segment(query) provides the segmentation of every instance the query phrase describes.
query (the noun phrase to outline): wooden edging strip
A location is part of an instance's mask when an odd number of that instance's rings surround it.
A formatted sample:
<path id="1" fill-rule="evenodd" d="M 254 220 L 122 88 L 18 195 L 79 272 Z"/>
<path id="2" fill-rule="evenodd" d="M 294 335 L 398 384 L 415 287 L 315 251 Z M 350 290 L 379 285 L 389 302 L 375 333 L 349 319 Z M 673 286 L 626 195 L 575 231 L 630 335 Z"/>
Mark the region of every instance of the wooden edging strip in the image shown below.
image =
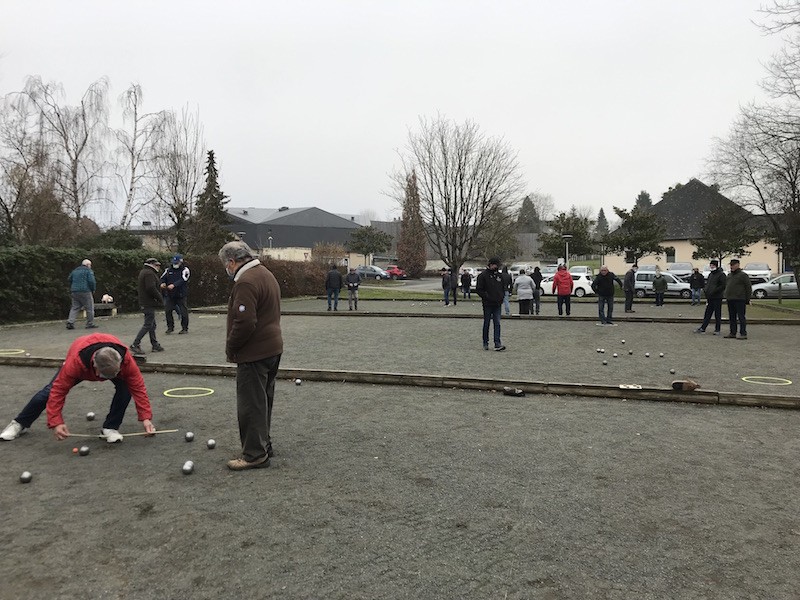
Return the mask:
<path id="1" fill-rule="evenodd" d="M 769 394 L 722 392 L 710 390 L 676 391 L 671 388 L 646 387 L 639 389 L 624 389 L 617 386 L 560 382 L 543 382 L 499 379 L 491 380 L 466 377 L 395 373 L 293 368 L 280 368 L 279 373 L 280 378 L 335 382 L 496 391 L 501 391 L 506 387 L 518 389 L 530 394 L 545 394 L 575 396 L 586 398 L 622 399 L 666 402 L 677 402 L 791 409 L 800 409 L 800 397 Z M 187 375 L 236 377 L 236 366 L 228 364 L 170 364 L 149 362 L 140 365 L 141 371 L 151 373 L 174 373 Z M 0 356 L 0 365 L 57 368 L 64 362 L 59 359 L 35 357 Z"/>

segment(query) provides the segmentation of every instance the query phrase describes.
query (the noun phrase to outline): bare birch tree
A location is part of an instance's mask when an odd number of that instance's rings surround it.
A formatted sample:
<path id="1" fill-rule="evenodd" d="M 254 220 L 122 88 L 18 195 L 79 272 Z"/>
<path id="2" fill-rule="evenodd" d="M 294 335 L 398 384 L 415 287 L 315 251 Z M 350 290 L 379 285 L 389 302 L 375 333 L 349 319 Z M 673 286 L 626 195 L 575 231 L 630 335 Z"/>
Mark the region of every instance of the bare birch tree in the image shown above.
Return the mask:
<path id="1" fill-rule="evenodd" d="M 179 116 L 173 112 L 165 114 L 163 133 L 159 136 L 154 166 L 155 182 L 154 192 L 158 211 L 164 213 L 173 226 L 178 252 L 184 252 L 187 241 L 185 227 L 193 212 L 195 200 L 202 186 L 203 178 L 205 149 L 203 130 L 198 111 L 193 113 L 184 107 Z"/>
<path id="2" fill-rule="evenodd" d="M 421 118 L 419 132 L 410 132 L 405 152 L 400 152 L 404 170 L 395 180 L 402 191 L 406 184 L 405 173 L 416 172 L 421 214 L 425 227 L 426 236 L 440 258 L 454 270 L 459 269 L 466 261 L 480 255 L 479 241 L 481 234 L 490 231 L 496 234 L 506 226 L 508 235 L 513 235 L 516 223 L 511 217 L 523 189 L 521 176 L 515 153 L 503 139 L 484 137 L 477 124 L 470 121 L 460 124 L 440 116 L 432 120 Z"/>
<path id="3" fill-rule="evenodd" d="M 147 113 L 142 111 L 143 93 L 140 85 L 133 84 L 120 96 L 119 101 L 123 109 L 123 119 L 126 126 L 114 132 L 120 145 L 119 150 L 121 157 L 120 169 L 117 174 L 120 185 L 125 191 L 122 213 L 119 223 L 120 228 L 125 229 L 130 226 L 132 218 L 145 207 L 152 203 L 155 198 L 153 180 L 155 176 L 157 141 L 164 130 L 165 112 Z"/>

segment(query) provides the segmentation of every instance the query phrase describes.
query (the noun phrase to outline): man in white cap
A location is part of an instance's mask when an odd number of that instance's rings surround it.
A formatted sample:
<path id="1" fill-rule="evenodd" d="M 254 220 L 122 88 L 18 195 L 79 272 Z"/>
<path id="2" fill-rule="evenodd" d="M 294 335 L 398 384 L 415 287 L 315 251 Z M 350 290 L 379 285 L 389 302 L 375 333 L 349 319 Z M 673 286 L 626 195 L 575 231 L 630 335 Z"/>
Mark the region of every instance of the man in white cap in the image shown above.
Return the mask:
<path id="1" fill-rule="evenodd" d="M 157 340 L 156 331 L 155 309 L 163 306 L 163 300 L 160 288 L 160 279 L 158 273 L 160 269 L 160 261 L 155 258 L 148 258 L 139 274 L 137 288 L 139 301 L 144 317 L 143 325 L 129 349 L 136 354 L 144 354 L 139 342 L 148 334 L 153 352 L 159 352 L 164 350 Z"/>

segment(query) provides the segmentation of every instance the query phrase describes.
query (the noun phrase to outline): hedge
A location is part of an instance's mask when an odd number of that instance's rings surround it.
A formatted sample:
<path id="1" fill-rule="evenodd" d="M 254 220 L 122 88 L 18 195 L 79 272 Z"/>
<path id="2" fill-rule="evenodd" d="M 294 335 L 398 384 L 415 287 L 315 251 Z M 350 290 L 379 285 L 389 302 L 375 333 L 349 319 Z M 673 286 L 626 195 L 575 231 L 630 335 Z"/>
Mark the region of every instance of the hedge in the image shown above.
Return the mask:
<path id="1" fill-rule="evenodd" d="M 151 256 L 156 256 L 166 268 L 172 255 L 143 250 L 96 249 L 88 251 L 79 249 L 25 246 L 0 249 L 0 324 L 31 321 L 66 319 L 71 305 L 68 274 L 86 258 L 92 261 L 97 284 L 94 301 L 99 302 L 103 294 L 111 294 L 120 312 L 138 312 L 137 280 L 144 261 Z M 189 305 L 194 307 L 226 304 L 232 285 L 216 255 L 186 256 L 185 263 L 191 270 L 189 285 Z M 280 284 L 282 297 L 287 298 L 324 292 L 325 270 L 315 263 L 282 261 L 263 259 Z"/>

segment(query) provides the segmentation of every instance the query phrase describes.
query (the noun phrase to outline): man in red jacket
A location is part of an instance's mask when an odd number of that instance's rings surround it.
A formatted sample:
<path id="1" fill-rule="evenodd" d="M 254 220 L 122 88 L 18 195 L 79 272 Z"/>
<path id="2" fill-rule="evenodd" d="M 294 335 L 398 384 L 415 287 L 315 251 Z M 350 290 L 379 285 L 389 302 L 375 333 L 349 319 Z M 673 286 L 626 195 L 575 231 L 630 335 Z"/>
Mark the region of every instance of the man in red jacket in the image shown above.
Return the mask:
<path id="1" fill-rule="evenodd" d="M 102 426 L 102 433 L 109 443 L 120 442 L 124 438 L 118 431 L 129 403 L 133 396 L 138 417 L 147 433 L 154 434 L 155 428 L 151 421 L 152 411 L 142 375 L 128 348 L 117 338 L 109 334 L 99 333 L 77 338 L 70 347 L 65 360 L 50 383 L 36 393 L 15 419 L 5 429 L 0 435 L 0 439 L 7 441 L 15 439 L 29 428 L 46 408 L 48 427 L 54 430 L 56 439 L 61 440 L 68 438 L 70 434 L 61 412 L 70 389 L 82 381 L 98 381 L 111 380 L 116 390 L 112 400 L 109 412 Z"/>
<path id="2" fill-rule="evenodd" d="M 570 317 L 571 311 L 571 296 L 574 286 L 574 282 L 571 275 L 568 271 L 566 265 L 562 263 L 558 267 L 558 269 L 553 279 L 552 288 L 553 293 L 557 295 L 557 304 L 559 316 L 563 316 L 563 309 L 566 308 L 566 315 Z"/>

